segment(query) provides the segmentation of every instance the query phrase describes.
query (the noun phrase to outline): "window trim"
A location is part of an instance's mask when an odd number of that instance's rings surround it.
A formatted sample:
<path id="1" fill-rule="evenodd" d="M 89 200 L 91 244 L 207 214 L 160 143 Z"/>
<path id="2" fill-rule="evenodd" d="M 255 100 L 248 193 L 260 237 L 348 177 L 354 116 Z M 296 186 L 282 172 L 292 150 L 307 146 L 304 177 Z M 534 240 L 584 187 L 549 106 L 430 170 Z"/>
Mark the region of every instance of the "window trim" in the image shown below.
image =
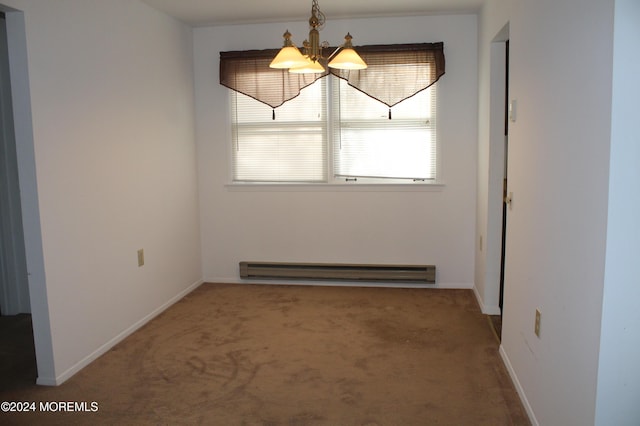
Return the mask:
<path id="1" fill-rule="evenodd" d="M 445 182 L 431 183 L 418 182 L 408 183 L 353 183 L 349 182 L 341 183 L 293 183 L 289 182 L 277 183 L 249 182 L 239 182 L 229 181 L 223 186 L 228 190 L 234 192 L 317 192 L 427 192 L 441 192 L 446 186 Z"/>

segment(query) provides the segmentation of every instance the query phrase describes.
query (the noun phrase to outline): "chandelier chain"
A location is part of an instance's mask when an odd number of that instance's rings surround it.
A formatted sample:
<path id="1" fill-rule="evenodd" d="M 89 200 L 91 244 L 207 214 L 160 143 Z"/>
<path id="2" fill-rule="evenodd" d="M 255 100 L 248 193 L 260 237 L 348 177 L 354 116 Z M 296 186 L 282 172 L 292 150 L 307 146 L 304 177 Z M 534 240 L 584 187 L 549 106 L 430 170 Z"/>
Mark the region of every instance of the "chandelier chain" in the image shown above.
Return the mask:
<path id="1" fill-rule="evenodd" d="M 318 1 L 316 0 L 312 0 L 312 16 L 316 16 L 318 24 L 317 29 L 320 30 L 324 27 L 326 19 L 324 14 L 320 11 Z"/>

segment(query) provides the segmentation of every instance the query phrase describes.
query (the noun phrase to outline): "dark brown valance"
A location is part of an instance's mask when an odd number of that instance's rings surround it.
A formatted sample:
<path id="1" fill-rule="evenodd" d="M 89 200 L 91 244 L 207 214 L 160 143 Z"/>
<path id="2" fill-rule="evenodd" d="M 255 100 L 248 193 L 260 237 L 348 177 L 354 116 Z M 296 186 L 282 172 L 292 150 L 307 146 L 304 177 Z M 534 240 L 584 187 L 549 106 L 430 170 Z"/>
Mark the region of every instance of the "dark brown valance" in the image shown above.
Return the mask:
<path id="1" fill-rule="evenodd" d="M 220 52 L 220 84 L 264 103 L 276 109 L 285 102 L 294 98 L 299 95 L 301 89 L 311 84 L 326 74 L 298 74 L 290 73 L 285 69 L 273 69 L 268 66 L 280 49 L 268 49 L 266 50 L 257 50 Z"/>
<path id="2" fill-rule="evenodd" d="M 442 42 L 437 43 L 406 44 L 361 46 L 356 48 L 358 53 L 369 66 L 363 70 L 346 70 L 330 69 L 332 74 L 347 81 L 349 85 L 391 107 L 427 88 L 436 82 L 445 72 L 445 61 Z"/>
<path id="3" fill-rule="evenodd" d="M 330 73 L 345 80 L 353 87 L 390 107 L 410 97 L 434 84 L 445 72 L 445 62 L 443 50 L 443 42 L 435 43 L 403 44 L 359 46 L 355 49 L 369 66 L 365 70 L 342 70 L 330 69 Z M 279 49 L 220 52 L 220 84 L 251 97 L 276 109 L 285 102 L 298 96 L 300 90 L 328 74 L 294 74 L 285 70 L 268 68 Z"/>

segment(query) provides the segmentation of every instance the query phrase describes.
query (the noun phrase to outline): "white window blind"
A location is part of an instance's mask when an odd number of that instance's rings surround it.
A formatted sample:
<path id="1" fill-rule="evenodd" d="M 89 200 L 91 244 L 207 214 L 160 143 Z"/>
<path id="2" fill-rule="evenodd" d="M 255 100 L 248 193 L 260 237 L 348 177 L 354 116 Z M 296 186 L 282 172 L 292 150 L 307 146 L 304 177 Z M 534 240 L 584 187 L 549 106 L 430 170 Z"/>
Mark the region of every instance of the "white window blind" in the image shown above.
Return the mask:
<path id="1" fill-rule="evenodd" d="M 300 91 L 300 95 L 274 110 L 270 107 L 238 92 L 232 92 L 233 181 L 241 182 L 327 182 L 327 116 L 325 79 L 321 79 Z"/>
<path id="2" fill-rule="evenodd" d="M 333 140 L 334 175 L 338 178 L 345 178 L 351 180 L 360 178 L 397 179 L 434 182 L 438 180 L 436 130 L 436 84 L 390 108 L 352 87 L 344 80 L 340 79 L 338 83 L 334 82 L 332 110 L 334 127 Z"/>

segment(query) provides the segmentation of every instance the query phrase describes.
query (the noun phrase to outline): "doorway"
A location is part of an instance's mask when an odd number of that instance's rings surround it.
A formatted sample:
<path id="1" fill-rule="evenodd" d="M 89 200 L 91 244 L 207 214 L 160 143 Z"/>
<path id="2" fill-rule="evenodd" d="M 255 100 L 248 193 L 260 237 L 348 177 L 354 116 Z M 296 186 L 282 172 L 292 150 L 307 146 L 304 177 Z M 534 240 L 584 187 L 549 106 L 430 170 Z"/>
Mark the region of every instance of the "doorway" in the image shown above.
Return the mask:
<path id="1" fill-rule="evenodd" d="M 0 58 L 8 58 L 10 79 L 4 78 L 8 82 L 11 96 L 8 109 L 13 115 L 7 122 L 13 129 L 13 143 L 9 145 L 9 149 L 15 149 L 16 161 L 6 163 L 17 168 L 18 176 L 20 206 L 23 214 L 16 216 L 22 220 L 22 226 L 16 227 L 23 232 L 23 237 L 13 239 L 23 245 L 28 269 L 26 284 L 16 287 L 20 289 L 20 303 L 23 309 L 31 312 L 32 322 L 32 335 L 30 339 L 34 344 L 37 363 L 37 384 L 48 385 L 56 384 L 55 366 L 51 328 L 48 305 L 46 276 L 45 272 L 35 157 L 35 148 L 31 102 L 26 26 L 24 12 L 4 5 L 0 3 L 0 12 L 4 12 L 8 50 L 6 54 L 0 53 Z"/>
<path id="2" fill-rule="evenodd" d="M 502 318 L 504 299 L 505 269 L 506 242 L 507 222 L 507 212 L 511 202 L 511 198 L 508 191 L 508 150 L 509 128 L 510 112 L 509 89 L 509 40 L 505 40 L 505 96 L 504 103 L 505 107 L 504 116 L 504 164 L 502 216 L 501 260 L 500 261 L 499 301 L 500 315 Z"/>
<path id="3" fill-rule="evenodd" d="M 19 182 L 18 177 L 18 168 L 10 78 L 8 44 L 6 18 L 4 14 L 0 12 L 0 122 L 1 126 L 0 137 L 0 151 L 2 155 L 0 163 L 0 315 L 12 315 L 30 312 L 28 283 Z"/>
<path id="4" fill-rule="evenodd" d="M 485 281 L 484 298 L 485 308 L 490 317 L 498 338 L 501 339 L 503 327 L 503 314 L 508 303 L 508 289 L 507 274 L 505 274 L 508 251 L 506 245 L 507 222 L 510 206 L 508 196 L 508 133 L 510 121 L 509 104 L 510 95 L 509 90 L 509 58 L 510 54 L 509 43 L 509 22 L 492 38 L 490 46 L 490 73 L 488 107 L 489 147 L 488 145 L 486 225 L 487 241 L 485 259 Z"/>
<path id="5" fill-rule="evenodd" d="M 32 321 L 31 320 L 27 269 L 18 170 L 17 148 L 14 127 L 13 101 L 11 90 L 9 53 L 6 15 L 0 11 L 0 345 L 3 349 L 0 355 L 0 375 L 3 379 L 0 384 L 0 391 L 10 390 L 14 387 L 35 383 L 37 375 Z"/>

